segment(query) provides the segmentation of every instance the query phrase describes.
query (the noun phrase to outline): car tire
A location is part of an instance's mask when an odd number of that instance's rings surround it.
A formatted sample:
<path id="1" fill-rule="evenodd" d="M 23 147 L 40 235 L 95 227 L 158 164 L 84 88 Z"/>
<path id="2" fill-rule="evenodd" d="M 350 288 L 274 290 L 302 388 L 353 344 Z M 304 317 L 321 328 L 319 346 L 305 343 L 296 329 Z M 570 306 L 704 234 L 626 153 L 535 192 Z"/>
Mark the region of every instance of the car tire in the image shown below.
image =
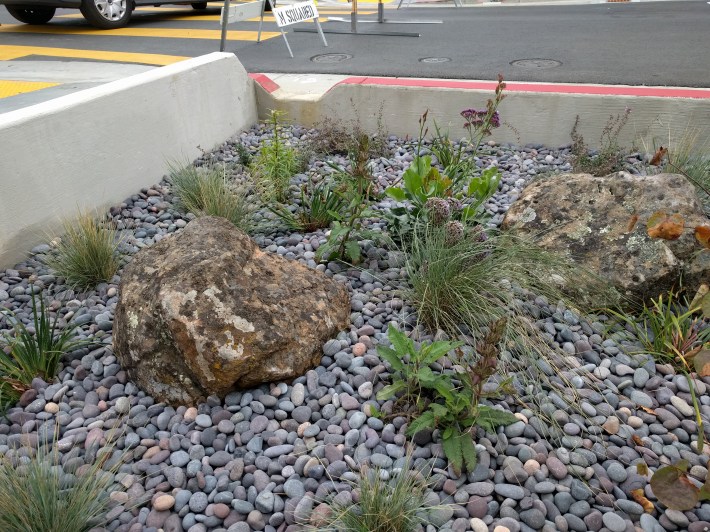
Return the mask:
<path id="1" fill-rule="evenodd" d="M 198 2 L 196 3 L 191 3 L 191 7 L 196 10 L 203 10 L 207 9 L 207 2 Z"/>
<path id="2" fill-rule="evenodd" d="M 12 16 L 17 20 L 24 23 L 37 25 L 41 24 L 45 24 L 51 20 L 56 12 L 56 8 L 53 7 L 37 6 L 22 7 L 18 6 L 7 5 L 6 7 L 11 16 Z"/>
<path id="3" fill-rule="evenodd" d="M 112 29 L 124 27 L 128 24 L 132 13 L 133 5 L 133 0 L 83 0 L 81 5 L 80 10 L 85 19 L 93 26 L 100 29 Z"/>

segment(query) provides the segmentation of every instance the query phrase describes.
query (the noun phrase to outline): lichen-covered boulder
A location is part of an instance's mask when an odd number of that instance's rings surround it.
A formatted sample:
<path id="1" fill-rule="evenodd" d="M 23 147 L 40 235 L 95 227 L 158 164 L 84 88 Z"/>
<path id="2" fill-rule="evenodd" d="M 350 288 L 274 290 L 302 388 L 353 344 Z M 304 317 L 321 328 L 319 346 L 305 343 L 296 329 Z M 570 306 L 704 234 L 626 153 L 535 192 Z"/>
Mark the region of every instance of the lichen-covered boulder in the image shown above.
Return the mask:
<path id="1" fill-rule="evenodd" d="M 646 231 L 646 222 L 652 213 L 660 210 L 683 215 L 688 226 L 709 224 L 693 186 L 685 177 L 677 174 L 664 174 L 641 176 L 620 172 L 602 177 L 595 177 L 589 174 L 573 174 L 552 176 L 530 184 L 508 211 L 503 222 L 503 228 L 532 236 L 536 242 L 545 248 L 565 253 L 583 266 L 609 281 L 623 294 L 635 302 L 647 301 L 677 285 L 681 274 L 685 285 L 694 288 L 703 278 L 707 282 L 710 273 L 707 269 L 707 250 L 703 251 L 695 240 L 692 230 L 687 230 L 679 240 L 671 241 L 650 238 Z M 637 215 L 639 221 L 632 225 Z"/>
<path id="2" fill-rule="evenodd" d="M 265 382 L 289 380 L 302 375 L 320 362 L 323 343 L 349 324 L 350 304 L 346 288 L 319 272 L 274 254 L 262 252 L 248 236 L 222 218 L 204 217 L 191 222 L 182 232 L 138 252 L 123 271 L 114 323 L 114 347 L 119 360 L 131 379 L 157 400 L 175 404 L 193 404 L 209 395 L 223 396 L 232 389 L 253 387 Z"/>

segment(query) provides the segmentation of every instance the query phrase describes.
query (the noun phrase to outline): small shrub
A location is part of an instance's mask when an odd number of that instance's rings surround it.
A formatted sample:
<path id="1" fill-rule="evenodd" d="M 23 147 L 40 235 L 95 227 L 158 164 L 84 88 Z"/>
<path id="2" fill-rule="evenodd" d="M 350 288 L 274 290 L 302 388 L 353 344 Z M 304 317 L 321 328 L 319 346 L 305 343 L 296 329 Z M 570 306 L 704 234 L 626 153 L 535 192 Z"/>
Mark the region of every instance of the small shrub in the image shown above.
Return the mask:
<path id="1" fill-rule="evenodd" d="M 228 220 L 241 230 L 248 232 L 253 229 L 253 216 L 254 204 L 248 197 L 246 187 L 233 185 L 228 178 L 226 167 L 210 165 L 203 167 L 196 167 L 191 164 L 179 167 L 170 165 L 170 180 L 180 208 L 197 216 L 218 216 Z"/>
<path id="2" fill-rule="evenodd" d="M 379 470 L 362 466 L 359 482 L 353 487 L 359 494 L 358 503 L 347 506 L 333 505 L 327 524 L 318 529 L 341 532 L 413 532 L 426 523 L 426 496 L 428 488 L 427 482 L 418 472 L 409 470 L 409 464 L 407 461 L 404 467 L 389 480 L 383 480 Z"/>
<path id="3" fill-rule="evenodd" d="M 294 213 L 285 205 L 269 206 L 269 210 L 278 216 L 290 230 L 310 232 L 329 227 L 337 218 L 337 214 L 343 211 L 346 204 L 342 196 L 337 193 L 329 186 L 325 184 L 321 184 L 308 191 L 305 185 L 301 189 L 301 202 Z"/>
<path id="4" fill-rule="evenodd" d="M 259 194 L 265 202 L 274 201 L 284 202 L 287 198 L 291 177 L 303 168 L 303 162 L 300 158 L 296 149 L 285 142 L 282 136 L 282 127 L 280 123 L 284 113 L 272 109 L 268 122 L 272 129 L 272 138 L 270 142 L 262 146 L 256 156 L 252 158 L 251 167 L 252 176 Z"/>
<path id="5" fill-rule="evenodd" d="M 238 158 L 240 164 L 245 167 L 249 167 L 251 163 L 252 157 L 251 153 L 245 145 L 239 142 L 234 146 L 237 152 Z"/>
<path id="6" fill-rule="evenodd" d="M 387 137 L 382 121 L 382 109 L 380 109 L 377 120 L 377 133 L 371 135 L 364 130 L 357 118 L 348 123 L 340 123 L 328 117 L 317 123 L 314 128 L 314 132 L 305 142 L 306 150 L 321 155 L 330 155 L 337 154 L 348 155 L 358 150 L 358 145 L 362 144 L 362 139 L 367 137 L 367 159 L 389 156 L 390 152 L 387 141 Z"/>
<path id="7" fill-rule="evenodd" d="M 83 289 L 91 289 L 101 282 L 110 282 L 120 266 L 120 254 L 118 250 L 120 239 L 116 230 L 111 222 L 107 220 L 102 220 L 89 213 L 80 213 L 75 221 L 65 221 L 64 226 L 64 233 L 55 249 L 55 253 L 49 256 L 48 263 L 70 286 Z"/>
<path id="8" fill-rule="evenodd" d="M 626 151 L 618 144 L 618 136 L 628 121 L 631 112 L 628 107 L 623 114 L 611 115 L 602 131 L 599 142 L 600 148 L 596 155 L 590 157 L 588 147 L 582 135 L 578 132 L 579 120 L 579 115 L 577 115 L 571 134 L 573 143 L 571 148 L 572 158 L 572 165 L 575 172 L 589 173 L 595 176 L 605 176 L 624 169 L 626 160 Z"/>
<path id="9" fill-rule="evenodd" d="M 33 379 L 39 377 L 48 382 L 52 381 L 57 373 L 59 361 L 63 354 L 87 343 L 74 337 L 75 327 L 70 324 L 65 327 L 58 327 L 59 313 L 52 320 L 46 310 L 43 297 L 36 298 L 33 294 L 32 299 L 33 328 L 35 333 L 30 332 L 25 324 L 11 316 L 8 321 L 14 326 L 12 332 L 0 335 L 0 343 L 4 343 L 8 353 L 0 349 L 0 393 L 10 399 L 29 388 Z"/>
<path id="10" fill-rule="evenodd" d="M 113 471 L 102 471 L 102 460 L 95 460 L 84 474 L 76 476 L 76 481 L 68 486 L 63 482 L 59 455 L 56 450 L 47 450 L 48 445 L 41 445 L 36 454 L 27 461 L 23 460 L 15 463 L 6 456 L 0 456 L 0 530 L 16 532 L 85 532 L 95 527 L 105 524 L 103 517 L 110 507 L 109 490 L 113 483 Z"/>

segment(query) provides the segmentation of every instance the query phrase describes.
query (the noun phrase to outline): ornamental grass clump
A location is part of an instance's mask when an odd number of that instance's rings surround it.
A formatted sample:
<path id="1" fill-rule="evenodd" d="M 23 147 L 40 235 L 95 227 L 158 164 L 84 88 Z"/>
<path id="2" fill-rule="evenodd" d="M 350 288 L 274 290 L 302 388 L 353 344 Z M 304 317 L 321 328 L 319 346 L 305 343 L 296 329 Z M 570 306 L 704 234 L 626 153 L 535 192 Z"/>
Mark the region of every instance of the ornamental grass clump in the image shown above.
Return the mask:
<path id="1" fill-rule="evenodd" d="M 48 382 L 52 381 L 57 373 L 60 359 L 63 354 L 86 344 L 86 341 L 77 339 L 75 335 L 76 326 L 69 324 L 65 326 L 59 326 L 59 313 L 52 319 L 46 309 L 43 296 L 38 297 L 32 294 L 32 322 L 29 327 L 8 311 L 4 312 L 5 320 L 13 329 L 8 333 L 0 333 L 0 396 L 0 403 L 15 403 L 20 394 L 29 388 L 33 379 L 39 377 Z"/>
<path id="2" fill-rule="evenodd" d="M 347 204 L 344 198 L 327 184 L 320 184 L 310 189 L 306 186 L 301 186 L 301 199 L 294 211 L 285 205 L 272 205 L 267 207 L 291 230 L 310 232 L 330 226 L 332 222 L 338 219 L 339 215 Z"/>
<path id="3" fill-rule="evenodd" d="M 385 480 L 379 469 L 372 469 L 366 466 L 362 466 L 359 481 L 353 486 L 353 490 L 358 496 L 357 503 L 344 505 L 335 503 L 331 507 L 326 524 L 317 529 L 323 531 L 346 532 L 413 532 L 426 524 L 426 510 L 431 509 L 426 505 L 428 485 L 427 481 L 418 471 L 409 470 L 409 459 L 401 470 L 394 472 L 391 478 Z"/>
<path id="4" fill-rule="evenodd" d="M 238 228 L 248 233 L 253 229 L 253 219 L 254 205 L 249 199 L 246 187 L 237 185 L 231 182 L 227 175 L 227 168 L 223 166 L 210 165 L 203 167 L 199 167 L 189 164 L 184 166 L 170 166 L 169 174 L 173 192 L 177 198 L 179 207 L 183 210 L 198 216 L 215 216 L 227 219 Z"/>
<path id="5" fill-rule="evenodd" d="M 120 266 L 121 256 L 118 250 L 121 240 L 111 221 L 100 218 L 93 214 L 86 212 L 81 214 L 73 221 L 64 221 L 64 235 L 59 239 L 53 254 L 49 255 L 47 261 L 49 266 L 72 287 L 87 290 L 95 288 L 99 283 L 110 282 Z"/>
<path id="6" fill-rule="evenodd" d="M 524 237 L 459 222 L 438 226 L 427 223 L 417 223 L 411 241 L 404 248 L 407 258 L 406 267 L 410 283 L 409 296 L 417 310 L 419 321 L 432 331 L 441 329 L 451 334 L 457 334 L 464 330 L 478 330 L 489 323 L 505 316 L 515 296 L 508 287 L 513 284 L 554 300 L 564 299 L 564 289 L 581 288 L 580 283 L 599 288 L 600 283 L 571 263 L 568 259 L 543 249 Z M 609 292 L 603 289 L 599 296 Z"/>
<path id="7" fill-rule="evenodd" d="M 70 475 L 74 480 L 69 484 L 60 464 L 60 457 L 54 441 L 46 445 L 40 445 L 36 453 L 28 448 L 28 458 L 11 458 L 7 455 L 0 456 L 0 529 L 4 532 L 84 532 L 106 524 L 104 516 L 108 510 L 110 501 L 109 495 L 117 467 L 107 471 L 102 470 L 103 459 L 97 457 L 82 474 Z"/>

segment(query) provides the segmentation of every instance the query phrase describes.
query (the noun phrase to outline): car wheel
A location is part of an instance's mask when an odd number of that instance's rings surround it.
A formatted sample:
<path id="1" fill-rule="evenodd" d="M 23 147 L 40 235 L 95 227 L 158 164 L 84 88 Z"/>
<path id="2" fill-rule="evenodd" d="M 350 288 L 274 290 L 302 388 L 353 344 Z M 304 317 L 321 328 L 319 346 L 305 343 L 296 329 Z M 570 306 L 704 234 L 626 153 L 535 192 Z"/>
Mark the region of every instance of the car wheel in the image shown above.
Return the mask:
<path id="1" fill-rule="evenodd" d="M 21 22 L 29 24 L 45 24 L 51 20 L 56 12 L 56 8 L 51 7 L 37 6 L 21 7 L 8 5 L 6 7 L 9 13 L 16 19 Z"/>
<path id="2" fill-rule="evenodd" d="M 80 9 L 82 14 L 89 23 L 93 26 L 100 29 L 111 29 L 123 27 L 127 24 L 131 16 L 133 4 L 132 0 L 83 0 Z"/>
<path id="3" fill-rule="evenodd" d="M 191 7 L 196 10 L 203 10 L 207 9 L 207 2 L 198 2 L 196 3 L 191 3 Z"/>

